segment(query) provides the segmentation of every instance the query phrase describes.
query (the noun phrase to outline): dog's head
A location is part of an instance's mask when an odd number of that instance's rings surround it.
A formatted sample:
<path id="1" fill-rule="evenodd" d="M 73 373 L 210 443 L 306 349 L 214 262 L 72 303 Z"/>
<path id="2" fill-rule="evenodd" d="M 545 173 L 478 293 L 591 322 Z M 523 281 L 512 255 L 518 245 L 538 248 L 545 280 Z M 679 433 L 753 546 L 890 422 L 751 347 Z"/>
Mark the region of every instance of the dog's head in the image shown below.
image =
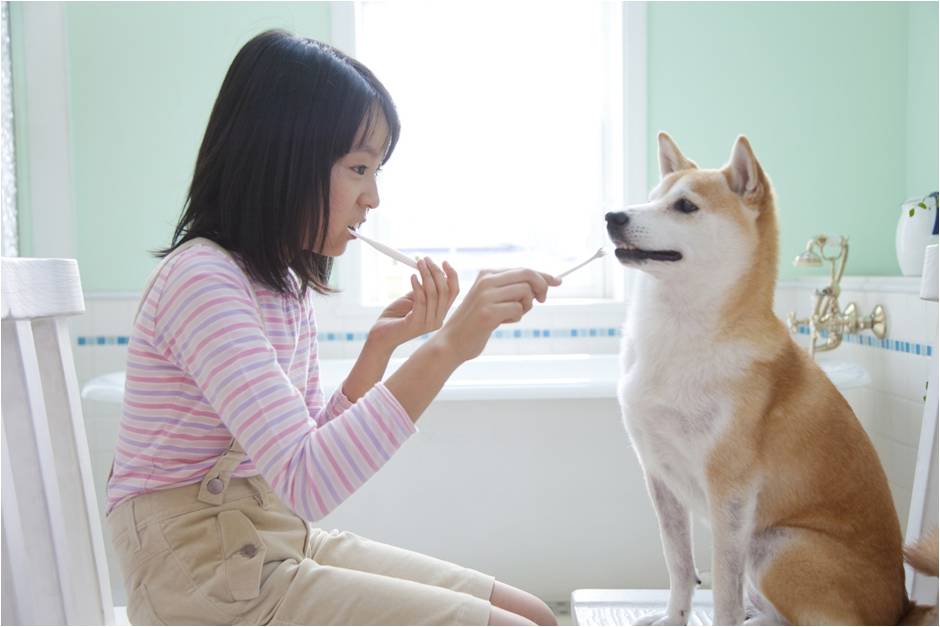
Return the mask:
<path id="1" fill-rule="evenodd" d="M 733 147 L 728 165 L 716 170 L 703 170 L 684 156 L 668 134 L 660 133 L 658 138 L 661 179 L 645 204 L 630 206 L 621 211 L 606 213 L 608 235 L 616 247 L 615 256 L 625 266 L 634 267 L 664 279 L 682 277 L 706 280 L 720 275 L 730 280 L 738 279 L 756 264 L 766 267 L 773 277 L 776 273 L 776 227 L 772 189 L 746 138 L 740 135 Z"/>

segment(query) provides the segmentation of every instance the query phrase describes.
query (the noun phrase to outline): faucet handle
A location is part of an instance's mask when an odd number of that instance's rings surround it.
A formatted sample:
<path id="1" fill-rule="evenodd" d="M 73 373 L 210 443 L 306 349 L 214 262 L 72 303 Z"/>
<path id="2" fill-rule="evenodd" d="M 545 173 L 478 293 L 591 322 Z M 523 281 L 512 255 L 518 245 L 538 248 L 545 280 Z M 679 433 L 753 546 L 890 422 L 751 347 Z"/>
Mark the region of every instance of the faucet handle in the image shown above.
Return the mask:
<path id="1" fill-rule="evenodd" d="M 859 315 L 856 303 L 850 302 L 845 308 L 842 314 L 842 322 L 846 333 L 854 334 L 865 328 L 863 321 Z"/>
<path id="2" fill-rule="evenodd" d="M 857 305 L 853 302 L 848 304 L 842 314 L 844 327 L 847 333 L 859 333 L 865 330 L 871 330 L 877 339 L 885 339 L 887 327 L 885 311 L 883 305 L 876 305 L 872 312 L 869 316 L 862 317 L 859 313 Z"/>
<path id="3" fill-rule="evenodd" d="M 887 334 L 887 326 L 886 313 L 884 307 L 879 304 L 874 307 L 871 315 L 864 318 L 864 328 L 871 329 L 872 333 L 879 339 L 884 339 Z"/>

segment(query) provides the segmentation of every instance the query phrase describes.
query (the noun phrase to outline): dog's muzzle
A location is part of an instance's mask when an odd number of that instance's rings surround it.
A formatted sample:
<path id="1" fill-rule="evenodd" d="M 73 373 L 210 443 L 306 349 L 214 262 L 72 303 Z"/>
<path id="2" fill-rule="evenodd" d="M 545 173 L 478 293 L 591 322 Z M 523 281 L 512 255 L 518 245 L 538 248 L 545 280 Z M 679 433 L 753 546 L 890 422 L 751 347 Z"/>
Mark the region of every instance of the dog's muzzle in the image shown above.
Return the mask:
<path id="1" fill-rule="evenodd" d="M 609 212 L 605 214 L 608 234 L 611 240 L 616 246 L 615 255 L 622 264 L 630 264 L 648 261 L 667 261 L 674 262 L 682 259 L 682 254 L 677 251 L 667 250 L 657 251 L 640 249 L 627 242 L 624 231 L 629 222 L 629 215 L 625 212 Z"/>

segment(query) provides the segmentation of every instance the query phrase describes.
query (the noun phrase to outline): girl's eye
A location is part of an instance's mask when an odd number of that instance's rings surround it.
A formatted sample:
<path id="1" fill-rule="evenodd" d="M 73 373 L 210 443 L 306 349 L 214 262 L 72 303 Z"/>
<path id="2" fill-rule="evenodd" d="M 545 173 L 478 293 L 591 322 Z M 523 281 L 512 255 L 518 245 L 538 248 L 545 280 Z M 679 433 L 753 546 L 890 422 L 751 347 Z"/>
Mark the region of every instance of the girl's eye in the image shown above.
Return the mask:
<path id="1" fill-rule="evenodd" d="M 352 167 L 352 170 L 356 172 L 360 176 L 365 174 L 368 168 L 364 165 L 360 165 Z"/>

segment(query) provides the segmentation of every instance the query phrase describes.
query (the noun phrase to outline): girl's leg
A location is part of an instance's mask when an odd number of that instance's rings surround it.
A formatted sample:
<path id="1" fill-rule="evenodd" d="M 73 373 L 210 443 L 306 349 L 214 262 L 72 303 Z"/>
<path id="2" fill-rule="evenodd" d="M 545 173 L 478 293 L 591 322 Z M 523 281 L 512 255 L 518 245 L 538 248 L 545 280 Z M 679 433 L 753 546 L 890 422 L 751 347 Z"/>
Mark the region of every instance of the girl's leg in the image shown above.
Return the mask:
<path id="1" fill-rule="evenodd" d="M 550 608 L 540 599 L 529 593 L 496 580 L 490 600 L 495 609 L 499 608 L 513 614 L 524 618 L 536 625 L 557 625 L 557 620 Z M 528 623 L 493 623 L 493 614 L 491 613 L 491 625 L 500 624 L 511 624 L 515 625 Z"/>
<path id="2" fill-rule="evenodd" d="M 297 564 L 284 563 L 276 573 L 280 581 L 278 586 L 269 586 L 271 595 L 277 595 L 279 603 L 272 607 L 273 613 L 251 617 L 250 624 L 300 625 L 486 625 L 492 616 L 492 606 L 487 600 L 445 588 L 368 572 L 318 564 L 308 558 Z M 501 624 L 532 624 L 517 616 L 515 621 Z"/>
<path id="3" fill-rule="evenodd" d="M 488 625 L 493 626 L 531 626 L 536 624 L 526 618 L 493 605 L 491 605 Z"/>
<path id="4" fill-rule="evenodd" d="M 364 571 L 428 584 L 470 594 L 487 601 L 492 605 L 489 625 L 523 625 L 527 624 L 556 625 L 557 621 L 548 606 L 534 595 L 497 581 L 493 577 L 428 556 L 363 538 L 348 532 L 329 532 L 319 529 L 311 529 L 307 555 L 317 563 Z"/>

